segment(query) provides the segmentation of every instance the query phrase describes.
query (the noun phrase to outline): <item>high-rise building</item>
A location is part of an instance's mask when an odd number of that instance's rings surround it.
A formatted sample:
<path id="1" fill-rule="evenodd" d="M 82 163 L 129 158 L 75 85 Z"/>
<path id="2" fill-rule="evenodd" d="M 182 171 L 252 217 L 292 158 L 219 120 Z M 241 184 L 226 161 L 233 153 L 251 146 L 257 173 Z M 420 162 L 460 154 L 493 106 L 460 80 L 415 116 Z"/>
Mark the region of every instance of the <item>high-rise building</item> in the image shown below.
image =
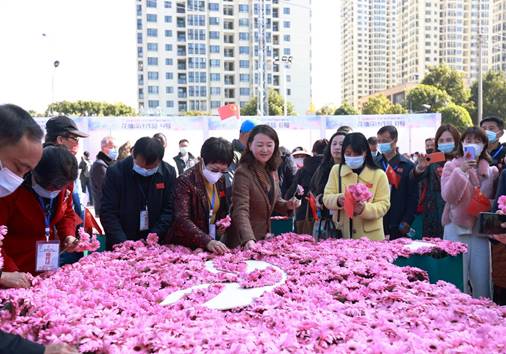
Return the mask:
<path id="1" fill-rule="evenodd" d="M 492 0 L 344 0 L 342 9 L 343 65 L 343 99 L 355 105 L 361 98 L 401 84 L 420 82 L 430 67 L 443 63 L 463 73 L 469 85 L 477 79 L 479 70 L 478 60 L 480 31 L 482 40 L 482 69 L 485 73 L 490 67 L 491 61 L 490 41 Z M 378 60 L 383 52 L 385 60 Z"/>
<path id="2" fill-rule="evenodd" d="M 506 0 L 494 0 L 493 3 L 493 24 L 492 22 L 493 29 L 491 37 L 492 59 L 492 65 L 494 70 L 506 72 Z"/>
<path id="3" fill-rule="evenodd" d="M 232 102 L 242 107 L 254 96 L 265 96 L 268 89 L 276 89 L 282 94 L 285 88 L 287 100 L 294 103 L 298 112 L 305 112 L 309 106 L 311 90 L 310 83 L 311 57 L 307 54 L 310 47 L 310 0 L 141 0 L 137 0 L 138 97 L 140 113 L 150 115 L 175 115 L 190 111 L 209 112 L 214 115 L 220 106 Z M 308 85 L 301 86 L 295 83 L 308 81 Z M 301 47 L 305 49 L 305 55 L 299 52 Z M 289 63 L 280 66 L 282 59 Z"/>

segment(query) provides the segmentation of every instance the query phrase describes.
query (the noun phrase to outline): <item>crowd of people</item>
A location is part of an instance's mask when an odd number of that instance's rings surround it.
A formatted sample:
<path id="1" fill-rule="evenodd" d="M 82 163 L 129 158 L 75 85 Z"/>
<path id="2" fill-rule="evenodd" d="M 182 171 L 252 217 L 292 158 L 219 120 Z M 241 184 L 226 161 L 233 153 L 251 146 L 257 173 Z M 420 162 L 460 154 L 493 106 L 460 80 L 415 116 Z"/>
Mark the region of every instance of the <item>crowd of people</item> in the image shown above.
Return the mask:
<path id="1" fill-rule="evenodd" d="M 162 242 L 223 254 L 236 247 L 252 248 L 256 242 L 271 237 L 271 219 L 274 215 L 294 217 L 296 233 L 312 235 L 316 241 L 331 238 L 367 238 L 377 241 L 420 235 L 464 242 L 470 249 L 464 257 L 465 291 L 476 297 L 492 297 L 500 304 L 506 304 L 503 272 L 506 268 L 506 237 L 502 235 L 480 235 L 478 229 L 479 212 L 497 211 L 497 197 L 506 194 L 505 145 L 499 142 L 504 133 L 504 121 L 497 117 L 484 118 L 478 127 L 471 127 L 462 132 L 448 124 L 440 126 L 433 137 L 427 137 L 425 153 L 403 154 L 398 147 L 398 130 L 392 126 L 381 127 L 375 137 L 367 137 L 347 126 L 340 127 L 330 138 L 316 140 L 310 153 L 300 146 L 291 151 L 281 146 L 276 130 L 267 125 L 257 125 L 253 120 L 244 120 L 238 138 L 232 142 L 213 136 L 204 142 L 197 157 L 189 153 L 189 140 L 179 140 L 179 154 L 168 162 L 164 160 L 168 140 L 162 132 L 150 137 L 141 137 L 132 146 L 128 141 L 118 149 L 114 136 L 103 137 L 97 158 L 91 163 L 90 153 L 84 153 L 79 163 L 76 158 L 82 140 L 88 137 L 70 118 L 63 116 L 53 117 L 47 121 L 45 134 L 25 110 L 13 105 L 1 105 L 0 110 L 0 223 L 9 229 L 1 247 L 4 263 L 0 278 L 1 287 L 31 287 L 31 277 L 40 273 L 39 247 L 50 247 L 58 257 L 58 266 L 78 261 L 84 255 L 75 251 L 79 226 L 93 232 L 94 219 L 87 207 L 92 203 L 105 235 L 107 250 L 127 240 L 142 240 L 154 232 Z M 346 213 L 346 190 L 357 183 L 365 184 L 371 195 L 370 199 L 354 203 L 352 215 Z M 45 348 L 2 332 L 0 351 L 18 346 L 34 347 L 17 352 L 40 352 Z M 53 352 L 72 353 L 74 349 L 64 346 L 48 346 Z M 439 151 L 445 157 L 432 163 L 430 155 Z M 221 221 L 230 217 L 230 225 Z"/>

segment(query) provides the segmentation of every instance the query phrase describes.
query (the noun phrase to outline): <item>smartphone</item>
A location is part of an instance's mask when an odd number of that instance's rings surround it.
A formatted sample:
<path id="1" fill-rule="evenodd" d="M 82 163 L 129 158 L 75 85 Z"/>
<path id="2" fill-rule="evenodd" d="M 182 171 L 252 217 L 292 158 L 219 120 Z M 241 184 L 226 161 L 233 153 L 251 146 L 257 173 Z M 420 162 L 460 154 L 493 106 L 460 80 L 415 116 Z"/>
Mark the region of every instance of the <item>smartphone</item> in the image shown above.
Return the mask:
<path id="1" fill-rule="evenodd" d="M 506 234 L 506 228 L 502 228 L 501 223 L 506 223 L 506 215 L 504 215 L 493 213 L 480 213 L 479 226 L 479 233 L 489 235 Z"/>
<path id="2" fill-rule="evenodd" d="M 429 164 L 440 163 L 438 162 L 443 162 L 447 159 L 445 159 L 445 154 L 442 152 L 437 152 L 427 155 L 426 158 L 427 162 L 429 162 Z"/>
<path id="3" fill-rule="evenodd" d="M 476 151 L 474 147 L 475 146 L 466 146 L 468 147 L 464 147 L 464 158 L 467 160 L 476 160 Z"/>

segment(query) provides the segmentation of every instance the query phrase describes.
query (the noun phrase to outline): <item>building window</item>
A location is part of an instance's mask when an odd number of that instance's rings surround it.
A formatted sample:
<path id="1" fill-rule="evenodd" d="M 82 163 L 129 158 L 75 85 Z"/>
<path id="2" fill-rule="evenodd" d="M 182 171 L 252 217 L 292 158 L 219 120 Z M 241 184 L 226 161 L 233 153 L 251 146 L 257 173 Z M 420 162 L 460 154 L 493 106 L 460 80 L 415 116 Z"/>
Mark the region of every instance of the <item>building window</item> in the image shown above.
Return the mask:
<path id="1" fill-rule="evenodd" d="M 171 58 L 166 58 L 165 63 L 165 65 L 173 65 L 173 59 Z"/>
<path id="2" fill-rule="evenodd" d="M 174 106 L 174 101 L 170 100 L 168 101 L 166 101 L 166 107 L 169 108 L 173 108 Z"/>
<path id="3" fill-rule="evenodd" d="M 249 60 L 240 60 L 239 63 L 240 68 L 244 68 L 243 69 L 245 68 L 248 69 L 249 67 Z"/>
<path id="4" fill-rule="evenodd" d="M 138 44 L 142 44 L 143 42 L 142 33 L 137 33 L 137 42 Z"/>
<path id="5" fill-rule="evenodd" d="M 249 6 L 246 4 L 240 4 L 239 7 L 239 12 L 242 13 L 248 13 L 249 11 Z"/>
<path id="6" fill-rule="evenodd" d="M 173 78 L 173 73 L 169 72 L 168 74 L 167 72 L 165 76 L 166 80 L 172 80 Z"/>
<path id="7" fill-rule="evenodd" d="M 154 109 L 159 107 L 159 101 L 157 100 L 148 100 L 148 107 Z"/>
<path id="8" fill-rule="evenodd" d="M 147 31 L 147 36 L 150 37 L 157 37 L 158 34 L 157 29 L 152 28 L 148 28 Z"/>
<path id="9" fill-rule="evenodd" d="M 210 31 L 209 34 L 209 38 L 212 39 L 220 39 L 220 36 L 218 31 Z"/>
<path id="10" fill-rule="evenodd" d="M 290 42 L 291 40 L 291 36 L 289 35 L 284 35 L 284 41 L 286 42 Z"/>
<path id="11" fill-rule="evenodd" d="M 210 76 L 210 81 L 220 81 L 220 74 L 218 73 L 211 73 Z"/>
<path id="12" fill-rule="evenodd" d="M 157 72 L 148 72 L 148 80 L 158 80 L 159 78 L 159 73 Z"/>
<path id="13" fill-rule="evenodd" d="M 239 26 L 242 27 L 249 27 L 249 19 L 239 19 Z"/>
<path id="14" fill-rule="evenodd" d="M 290 15 L 290 8 L 286 7 L 284 8 L 283 9 L 283 14 L 286 15 Z"/>
<path id="15" fill-rule="evenodd" d="M 221 106 L 221 102 L 219 101 L 211 101 L 210 103 L 211 109 L 216 109 L 220 107 Z"/>
<path id="16" fill-rule="evenodd" d="M 286 29 L 290 28 L 290 22 L 288 21 L 284 21 L 283 24 L 284 28 L 288 28 Z"/>
<path id="17" fill-rule="evenodd" d="M 147 49 L 148 51 L 157 52 L 158 50 L 158 44 L 156 43 L 148 43 L 147 45 Z"/>
<path id="18" fill-rule="evenodd" d="M 165 16 L 164 19 L 165 23 L 172 23 L 172 16 Z"/>
<path id="19" fill-rule="evenodd" d="M 146 15 L 147 19 L 147 22 L 157 22 L 157 15 L 155 14 L 148 14 Z"/>
<path id="20" fill-rule="evenodd" d="M 209 3 L 208 5 L 209 11 L 219 11 L 219 4 L 217 3 Z"/>
<path id="21" fill-rule="evenodd" d="M 249 82 L 250 80 L 250 75 L 248 74 L 240 74 L 240 82 Z"/>
<path id="22" fill-rule="evenodd" d="M 165 37 L 172 37 L 172 30 L 165 30 Z"/>
<path id="23" fill-rule="evenodd" d="M 209 49 L 210 51 L 210 53 L 220 53 L 220 46 L 216 45 L 210 45 Z"/>
<path id="24" fill-rule="evenodd" d="M 219 25 L 220 23 L 219 18 L 217 17 L 210 17 L 209 20 L 209 24 L 212 25 Z"/>
<path id="25" fill-rule="evenodd" d="M 250 39 L 249 34 L 248 32 L 240 32 L 239 35 L 239 40 L 248 40 Z"/>
<path id="26" fill-rule="evenodd" d="M 141 19 L 137 19 L 137 30 L 142 30 L 142 21 Z"/>
<path id="27" fill-rule="evenodd" d="M 173 48 L 172 44 L 165 44 L 165 51 L 172 51 L 173 49 Z"/>
<path id="28" fill-rule="evenodd" d="M 221 88 L 219 87 L 211 87 L 210 90 L 210 95 L 214 95 L 214 96 L 222 94 L 221 93 Z"/>
<path id="29" fill-rule="evenodd" d="M 159 87 L 157 86 L 148 86 L 148 94 L 158 94 L 159 92 Z"/>
<path id="30" fill-rule="evenodd" d="M 209 62 L 210 67 L 220 67 L 220 60 L 218 59 L 211 59 Z"/>
<path id="31" fill-rule="evenodd" d="M 248 88 L 240 88 L 240 95 L 243 96 L 248 96 L 249 98 L 250 94 L 250 89 Z"/>
<path id="32" fill-rule="evenodd" d="M 248 55 L 250 52 L 250 48 L 245 46 L 241 46 L 240 48 L 239 46 L 239 54 L 244 54 Z"/>
<path id="33" fill-rule="evenodd" d="M 146 2 L 146 6 L 149 8 L 156 8 L 157 6 L 157 1 L 155 0 L 147 0 Z"/>
<path id="34" fill-rule="evenodd" d="M 156 57 L 149 57 L 147 58 L 148 62 L 148 65 L 158 65 L 158 58 Z"/>
<path id="35" fill-rule="evenodd" d="M 284 52 L 283 50 L 284 55 L 291 55 L 291 49 L 289 48 L 284 48 Z"/>
<path id="36" fill-rule="evenodd" d="M 166 94 L 172 94 L 174 92 L 174 88 L 171 86 L 167 87 L 166 88 Z"/>
<path id="37" fill-rule="evenodd" d="M 172 8 L 172 4 L 171 1 L 164 1 L 164 8 Z"/>
<path id="38" fill-rule="evenodd" d="M 224 6 L 223 10 L 223 14 L 227 16 L 232 16 L 234 15 L 233 6 Z"/>

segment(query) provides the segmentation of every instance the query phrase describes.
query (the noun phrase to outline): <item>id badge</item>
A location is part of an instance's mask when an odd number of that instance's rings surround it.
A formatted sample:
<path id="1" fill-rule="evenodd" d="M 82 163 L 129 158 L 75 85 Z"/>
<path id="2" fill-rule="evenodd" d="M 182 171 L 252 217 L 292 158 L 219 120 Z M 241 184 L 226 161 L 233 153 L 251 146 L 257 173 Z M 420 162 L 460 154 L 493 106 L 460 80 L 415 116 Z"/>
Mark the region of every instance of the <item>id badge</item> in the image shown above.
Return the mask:
<path id="1" fill-rule="evenodd" d="M 210 237 L 214 240 L 216 240 L 216 224 L 209 224 L 209 233 Z"/>
<path id="2" fill-rule="evenodd" d="M 147 231 L 149 228 L 149 218 L 148 211 L 146 210 L 144 210 L 140 212 L 140 224 L 139 222 L 140 227 L 140 231 Z"/>
<path id="3" fill-rule="evenodd" d="M 36 241 L 36 271 L 38 272 L 53 271 L 58 269 L 59 263 L 59 256 L 60 246 L 59 241 Z"/>

